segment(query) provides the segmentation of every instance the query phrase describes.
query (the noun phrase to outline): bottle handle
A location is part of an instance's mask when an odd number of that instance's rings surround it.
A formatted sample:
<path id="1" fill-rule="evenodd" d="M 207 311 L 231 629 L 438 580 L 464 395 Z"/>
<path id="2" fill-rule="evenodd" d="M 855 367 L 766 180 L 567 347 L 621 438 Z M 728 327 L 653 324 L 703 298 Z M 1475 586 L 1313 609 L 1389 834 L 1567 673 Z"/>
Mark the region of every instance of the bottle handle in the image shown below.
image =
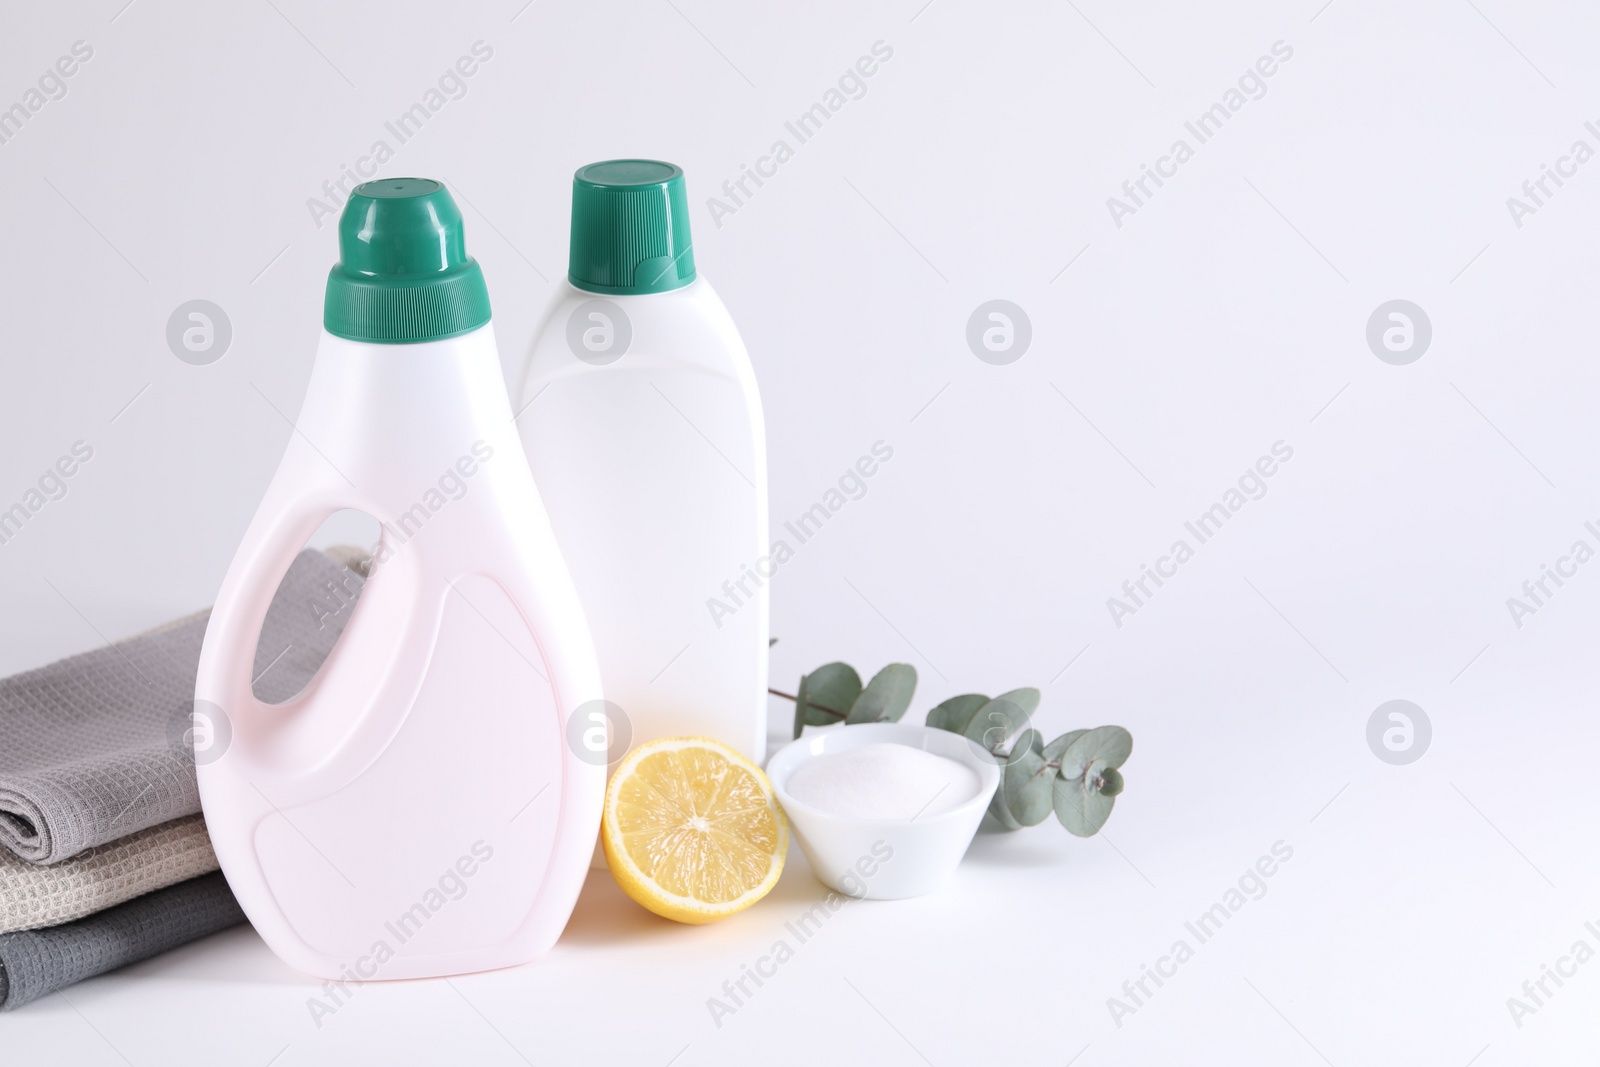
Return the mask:
<path id="1" fill-rule="evenodd" d="M 259 731 L 287 711 L 303 705 L 319 686 L 325 671 L 319 672 L 301 693 L 281 705 L 269 705 L 255 697 L 252 678 L 257 644 L 270 604 L 295 557 L 329 515 L 354 504 L 330 492 L 282 492 L 275 485 L 259 510 L 235 556 L 216 599 L 206 629 L 196 681 L 195 699 L 220 709 L 234 733 Z"/>
<path id="2" fill-rule="evenodd" d="M 355 509 L 372 516 L 382 511 L 346 485 L 307 474 L 306 467 L 293 466 L 296 475 L 274 482 L 245 536 L 217 598 L 204 639 L 195 690 L 195 702 L 209 702 L 209 714 L 221 714 L 232 734 L 228 751 L 253 764 L 263 780 L 272 780 L 272 803 L 281 804 L 315 796 L 359 774 L 393 738 L 402 720 L 361 714 L 375 704 L 393 704 L 416 692 L 427 672 L 432 631 L 425 623 L 443 609 L 440 591 L 426 589 L 414 553 L 393 556 L 366 581 L 351 619 L 320 669 L 300 693 L 279 704 L 268 704 L 255 697 L 252 675 L 257 644 L 268 609 L 294 558 L 325 520 L 340 509 Z M 394 551 L 386 530 L 377 558 Z"/>

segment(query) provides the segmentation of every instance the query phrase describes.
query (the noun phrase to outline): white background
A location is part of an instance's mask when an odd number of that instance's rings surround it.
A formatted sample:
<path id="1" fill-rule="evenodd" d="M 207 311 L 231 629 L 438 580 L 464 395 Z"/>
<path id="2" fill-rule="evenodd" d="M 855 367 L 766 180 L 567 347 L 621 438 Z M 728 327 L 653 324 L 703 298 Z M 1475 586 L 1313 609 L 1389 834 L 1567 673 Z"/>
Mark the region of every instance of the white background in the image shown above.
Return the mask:
<path id="1" fill-rule="evenodd" d="M 795 849 L 781 886 L 757 908 L 709 929 L 656 922 L 595 873 L 561 944 L 541 963 L 492 975 L 367 987 L 319 1029 L 305 1005 L 315 991 L 244 927 L 0 1018 L 0 1045 L 13 1063 L 674 1062 L 1446 1064 L 1568 1063 L 1596 1041 L 1600 962 L 1591 962 L 1518 1027 L 1505 1003 L 1600 920 L 1593 838 L 1600 563 L 1591 563 L 1518 628 L 1505 602 L 1600 519 L 1595 420 L 1600 161 L 1587 164 L 1518 228 L 1505 202 L 1600 119 L 1595 16 L 1582 5 L 1483 1 L 1128 4 L 578 2 L 346 5 L 114 1 L 8 7 L 0 19 L 0 105 L 10 105 L 78 39 L 94 56 L 0 153 L 1 505 L 9 505 L 80 438 L 95 457 L 0 553 L 0 669 L 31 667 L 207 605 L 285 445 L 309 375 L 335 228 L 315 225 L 306 204 L 479 39 L 494 55 L 385 170 L 451 182 L 490 284 L 502 357 L 514 371 L 565 257 L 571 171 L 618 155 L 670 158 L 688 172 L 698 263 L 741 324 L 766 402 L 774 527 L 810 507 L 878 439 L 895 457 L 774 581 L 774 685 L 830 660 L 914 663 L 923 681 L 911 719 L 950 693 L 1041 686 L 1044 733 L 1116 721 L 1136 736 L 1125 793 L 1100 839 L 1075 840 L 1055 825 L 979 838 L 949 890 L 914 902 L 850 905 L 720 1029 L 704 1003 L 823 893 Z M 1294 457 L 1139 613 L 1115 625 L 1105 603 L 1280 439 Z M 704 203 L 881 39 L 894 57 L 720 229 Z M 1294 856 L 1158 993 L 1118 1026 L 1106 1005 L 1280 839 Z M 1160 156 L 1278 40 L 1294 55 L 1138 212 L 1115 225 L 1105 201 Z M 180 363 L 163 338 L 172 309 L 194 297 L 216 301 L 232 319 L 232 348 L 209 367 Z M 1032 347 L 1008 367 L 979 362 L 963 338 L 972 309 L 994 297 L 1016 301 L 1032 319 Z M 1434 739 L 1422 760 L 1390 767 L 1368 750 L 1365 723 L 1379 703 L 1400 697 L 1426 709 Z M 1400 297 L 1432 319 L 1432 346 L 1406 367 L 1380 362 L 1364 339 L 1373 309 Z"/>

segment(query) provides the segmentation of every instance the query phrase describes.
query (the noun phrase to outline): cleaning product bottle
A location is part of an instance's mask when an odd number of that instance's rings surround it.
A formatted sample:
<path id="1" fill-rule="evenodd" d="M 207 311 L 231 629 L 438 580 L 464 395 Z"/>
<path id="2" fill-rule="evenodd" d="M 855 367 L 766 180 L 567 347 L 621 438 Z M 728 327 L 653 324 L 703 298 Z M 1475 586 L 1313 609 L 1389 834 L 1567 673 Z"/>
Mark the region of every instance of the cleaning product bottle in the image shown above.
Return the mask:
<path id="1" fill-rule="evenodd" d="M 196 754 L 200 793 L 212 841 L 228 882 L 263 939 L 286 963 L 321 978 L 360 981 L 463 973 L 525 962 L 547 950 L 561 933 L 586 875 L 603 801 L 604 770 L 566 740 L 584 705 L 601 701 L 599 674 L 583 613 L 517 439 L 480 268 L 465 252 L 460 212 L 442 184 L 402 177 L 357 186 L 339 219 L 340 261 L 328 277 L 323 332 L 302 408 L 284 457 L 219 592 L 206 634 L 196 685 L 196 713 L 215 720 L 205 757 Z M 292 557 L 331 513 L 356 508 L 381 521 L 382 541 L 343 636 L 308 688 L 282 704 L 264 704 L 252 692 L 251 666 L 265 612 Z"/>
<path id="2" fill-rule="evenodd" d="M 556 533 L 589 618 L 608 701 L 620 708 L 636 743 L 666 736 L 703 735 L 725 742 L 758 763 L 765 758 L 769 579 L 777 563 L 767 542 L 767 484 L 764 421 L 753 369 L 738 332 L 715 290 L 695 271 L 683 170 L 672 164 L 646 160 L 617 160 L 584 166 L 574 174 L 568 279 L 557 286 L 534 343 L 517 401 L 519 430 Z"/>

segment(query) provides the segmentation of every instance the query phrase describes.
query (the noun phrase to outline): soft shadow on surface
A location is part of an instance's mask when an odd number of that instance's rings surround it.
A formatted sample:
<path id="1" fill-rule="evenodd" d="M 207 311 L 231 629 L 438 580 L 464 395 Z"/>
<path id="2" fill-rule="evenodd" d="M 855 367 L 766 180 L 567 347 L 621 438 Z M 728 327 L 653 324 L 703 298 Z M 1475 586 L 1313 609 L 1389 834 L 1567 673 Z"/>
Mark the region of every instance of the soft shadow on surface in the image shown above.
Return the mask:
<path id="1" fill-rule="evenodd" d="M 1062 850 L 1060 842 L 1047 840 L 1053 829 L 1056 835 L 1067 836 L 1066 831 L 1051 820 L 1040 826 L 1009 832 L 994 826 L 986 819 L 975 836 L 962 862 L 977 866 L 1014 869 L 1040 869 L 1067 866 L 1072 858 Z"/>
<path id="2" fill-rule="evenodd" d="M 828 896 L 832 891 L 815 876 L 798 844 L 791 838 L 790 847 L 785 860 L 785 867 L 778 883 L 761 903 L 765 904 L 774 903 L 797 906 L 802 909 Z"/>
<path id="3" fill-rule="evenodd" d="M 211 983 L 230 983 L 246 985 L 316 986 L 318 981 L 295 970 L 278 959 L 249 924 L 245 923 L 121 969 L 112 974 L 143 979 L 201 980 Z"/>
<path id="4" fill-rule="evenodd" d="M 791 842 L 782 877 L 770 893 L 747 910 L 706 927 L 682 924 L 657 916 L 628 898 L 606 869 L 592 870 L 558 946 L 606 946 L 628 944 L 670 944 L 675 939 L 693 938 L 703 944 L 708 938 L 739 937 L 747 924 L 765 924 L 775 916 L 801 911 L 826 898 L 830 890 L 814 877 L 800 849 Z"/>

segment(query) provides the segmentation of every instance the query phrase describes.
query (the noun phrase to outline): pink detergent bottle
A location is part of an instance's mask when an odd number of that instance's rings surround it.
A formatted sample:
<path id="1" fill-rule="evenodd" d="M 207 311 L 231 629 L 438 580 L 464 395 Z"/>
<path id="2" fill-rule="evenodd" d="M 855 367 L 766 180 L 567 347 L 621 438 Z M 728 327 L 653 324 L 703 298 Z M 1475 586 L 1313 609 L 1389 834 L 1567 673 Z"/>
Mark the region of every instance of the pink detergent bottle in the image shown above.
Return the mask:
<path id="1" fill-rule="evenodd" d="M 225 578 L 207 629 L 196 688 L 196 714 L 212 727 L 196 734 L 199 787 L 210 834 L 227 880 L 255 928 L 278 956 L 302 972 L 342 981 L 449 975 L 522 963 L 543 954 L 560 935 L 582 886 L 598 829 L 605 778 L 604 744 L 568 743 L 569 731 L 593 731 L 601 685 L 588 629 L 519 441 L 494 340 L 483 274 L 465 253 L 460 212 L 440 182 L 405 177 L 364 183 L 349 198 L 339 225 L 341 259 L 328 280 L 323 334 L 301 412 L 283 460 Z M 282 704 L 264 704 L 252 692 L 251 668 L 265 611 L 293 557 L 328 516 L 348 507 L 378 518 L 384 531 L 370 574 L 341 640 L 307 689 Z"/>

